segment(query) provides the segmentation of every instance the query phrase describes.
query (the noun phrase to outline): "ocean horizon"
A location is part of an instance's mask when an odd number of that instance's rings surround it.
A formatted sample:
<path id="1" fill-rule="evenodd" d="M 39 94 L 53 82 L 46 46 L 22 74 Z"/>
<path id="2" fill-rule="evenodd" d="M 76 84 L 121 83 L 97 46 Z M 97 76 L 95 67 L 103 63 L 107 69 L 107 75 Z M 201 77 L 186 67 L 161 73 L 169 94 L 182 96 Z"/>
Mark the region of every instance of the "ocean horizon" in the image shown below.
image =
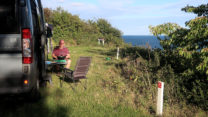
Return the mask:
<path id="1" fill-rule="evenodd" d="M 156 36 L 152 35 L 123 35 L 122 37 L 125 43 L 133 44 L 131 45 L 133 46 L 137 46 L 146 47 L 146 44 L 148 44 L 152 47 L 150 48 L 158 48 L 162 49 L 162 48 L 159 41 Z M 164 36 L 161 36 L 162 39 Z"/>

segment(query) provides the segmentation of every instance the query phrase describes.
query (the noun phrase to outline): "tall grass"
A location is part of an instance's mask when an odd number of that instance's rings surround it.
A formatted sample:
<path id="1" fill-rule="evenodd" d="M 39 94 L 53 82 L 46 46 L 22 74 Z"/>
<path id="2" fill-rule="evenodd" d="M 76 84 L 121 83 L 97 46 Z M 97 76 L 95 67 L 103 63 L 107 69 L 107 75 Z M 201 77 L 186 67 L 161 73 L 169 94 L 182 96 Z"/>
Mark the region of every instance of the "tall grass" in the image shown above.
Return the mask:
<path id="1" fill-rule="evenodd" d="M 42 98 L 37 102 L 28 102 L 23 98 L 10 97 L 2 98 L 0 101 L 0 117 L 148 117 L 155 116 L 156 104 L 156 94 L 157 88 L 156 84 L 152 83 L 149 87 L 148 80 L 146 85 L 139 79 L 135 80 L 136 77 L 124 76 L 122 70 L 118 69 L 118 65 L 129 63 L 127 58 L 116 60 L 116 48 L 106 47 L 90 47 L 86 46 L 82 47 L 76 46 L 68 46 L 71 53 L 72 59 L 72 64 L 71 69 L 74 69 L 76 62 L 80 56 L 92 56 L 92 61 L 87 77 L 89 79 L 84 79 L 79 82 L 74 83 L 68 82 L 63 82 L 62 88 L 60 85 L 60 79 L 55 75 L 57 74 L 52 74 L 53 85 L 49 85 L 45 88 L 41 89 Z M 185 102 L 169 104 L 166 99 L 164 103 L 164 116 L 167 117 L 187 117 L 191 116 L 200 117 L 206 117 L 207 112 L 203 111 L 196 107 L 190 105 L 186 105 Z M 142 62 L 142 59 L 138 59 L 138 61 Z M 133 71 L 136 73 L 141 71 Z M 111 58 L 110 60 L 105 57 Z M 127 69 L 133 69 L 132 67 Z M 167 86 L 165 83 L 165 88 Z M 140 72 L 140 76 L 142 75 Z"/>
<path id="2" fill-rule="evenodd" d="M 155 115 L 156 108 L 157 88 L 157 81 L 161 81 L 165 82 L 164 95 L 164 116 L 176 116 L 180 117 L 199 116 L 198 114 L 199 113 L 205 113 L 200 115 L 201 116 L 206 116 L 206 112 L 201 110 L 200 108 L 187 102 L 185 97 L 182 95 L 181 91 L 184 87 L 179 84 L 183 84 L 181 81 L 179 74 L 175 73 L 174 70 L 171 66 L 171 65 L 164 63 L 167 61 L 161 61 L 164 59 L 160 59 L 165 55 L 162 56 L 159 52 L 161 52 L 156 50 L 152 51 L 150 48 L 132 47 L 129 47 L 122 49 L 122 54 L 121 54 L 123 58 L 121 62 L 117 64 L 117 68 L 121 69 L 121 73 L 128 81 L 129 87 L 139 98 L 139 102 L 137 99 L 137 104 L 140 105 L 150 112 L 150 113 Z"/>
<path id="3" fill-rule="evenodd" d="M 1 99 L 0 110 L 0 117 L 63 117 L 145 117 L 151 116 L 150 113 L 144 110 L 140 110 L 140 108 L 135 106 L 133 99 L 136 97 L 130 91 L 123 81 L 123 78 L 119 74 L 115 66 L 116 61 L 114 60 L 114 56 L 110 56 L 106 54 L 109 49 L 102 47 L 84 47 L 70 46 L 69 49 L 71 53 L 72 59 L 72 64 L 71 68 L 73 69 L 79 56 L 92 56 L 92 61 L 87 77 L 89 79 L 84 79 L 79 82 L 75 83 L 67 82 L 63 82 L 63 86 L 60 88 L 60 79 L 55 75 L 57 74 L 52 74 L 53 85 L 49 85 L 45 88 L 41 89 L 42 98 L 37 102 L 28 102 L 23 98 L 17 99 L 16 97 L 12 97 L 8 99 L 8 97 Z M 110 61 L 106 61 L 106 57 L 111 57 Z"/>

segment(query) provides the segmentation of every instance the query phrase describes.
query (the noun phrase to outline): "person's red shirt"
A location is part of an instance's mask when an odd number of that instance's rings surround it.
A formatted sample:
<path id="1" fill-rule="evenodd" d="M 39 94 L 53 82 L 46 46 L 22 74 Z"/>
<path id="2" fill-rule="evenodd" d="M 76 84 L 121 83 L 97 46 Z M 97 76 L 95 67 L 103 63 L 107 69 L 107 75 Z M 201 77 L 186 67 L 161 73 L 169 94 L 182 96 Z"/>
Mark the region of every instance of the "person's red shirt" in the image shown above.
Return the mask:
<path id="1" fill-rule="evenodd" d="M 69 52 L 68 48 L 64 47 L 65 48 L 61 49 L 58 47 L 53 50 L 53 54 L 55 54 L 55 56 L 68 56 L 66 55 L 70 53 Z"/>

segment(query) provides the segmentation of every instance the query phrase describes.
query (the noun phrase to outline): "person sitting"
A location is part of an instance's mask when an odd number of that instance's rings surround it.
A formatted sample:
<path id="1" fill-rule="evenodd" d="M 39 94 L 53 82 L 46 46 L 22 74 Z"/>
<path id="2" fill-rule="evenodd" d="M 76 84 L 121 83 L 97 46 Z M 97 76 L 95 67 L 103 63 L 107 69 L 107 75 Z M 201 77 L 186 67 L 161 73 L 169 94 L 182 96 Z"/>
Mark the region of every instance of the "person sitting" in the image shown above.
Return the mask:
<path id="1" fill-rule="evenodd" d="M 59 46 L 54 49 L 52 55 L 52 57 L 56 60 L 61 59 L 65 59 L 66 61 L 66 68 L 69 69 L 70 67 L 71 61 L 70 57 L 70 53 L 68 49 L 65 47 L 65 43 L 64 40 L 60 40 L 59 42 Z"/>

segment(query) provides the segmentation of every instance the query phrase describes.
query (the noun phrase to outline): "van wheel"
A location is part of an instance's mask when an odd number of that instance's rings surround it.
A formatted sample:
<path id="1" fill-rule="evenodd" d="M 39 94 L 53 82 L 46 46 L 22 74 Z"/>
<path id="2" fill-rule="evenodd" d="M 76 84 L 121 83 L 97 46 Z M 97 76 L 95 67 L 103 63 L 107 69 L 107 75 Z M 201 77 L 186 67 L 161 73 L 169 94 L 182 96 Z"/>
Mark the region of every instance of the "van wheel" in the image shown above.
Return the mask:
<path id="1" fill-rule="evenodd" d="M 52 76 L 50 75 L 45 76 L 47 77 L 47 80 L 51 86 L 53 84 L 52 81 Z"/>
<path id="2" fill-rule="evenodd" d="M 46 87 L 48 85 L 52 85 L 52 76 L 48 74 L 47 74 L 40 83 L 40 87 Z"/>
<path id="3" fill-rule="evenodd" d="M 40 87 L 43 88 L 45 88 L 47 86 L 47 82 L 43 80 L 40 82 Z"/>
<path id="4" fill-rule="evenodd" d="M 40 88 L 39 83 L 39 79 L 38 81 L 37 79 L 36 84 L 28 94 L 28 96 L 27 96 L 30 101 L 38 101 L 40 99 L 41 95 L 39 91 L 39 86 Z"/>

